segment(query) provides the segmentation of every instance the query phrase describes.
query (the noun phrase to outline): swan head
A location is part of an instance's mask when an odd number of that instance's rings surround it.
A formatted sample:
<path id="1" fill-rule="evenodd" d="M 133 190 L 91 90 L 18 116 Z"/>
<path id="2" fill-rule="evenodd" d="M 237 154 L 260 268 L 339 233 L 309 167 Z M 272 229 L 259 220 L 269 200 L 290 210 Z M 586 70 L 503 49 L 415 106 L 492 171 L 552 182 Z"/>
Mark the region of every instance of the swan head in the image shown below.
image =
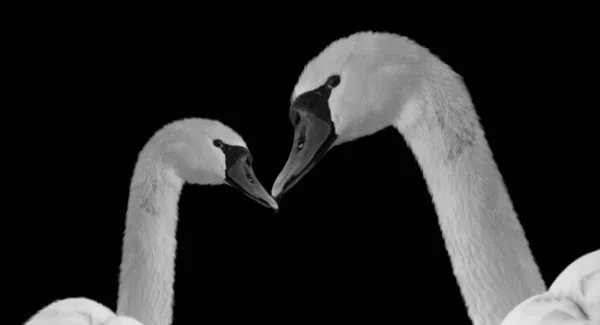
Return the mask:
<path id="1" fill-rule="evenodd" d="M 293 92 L 289 112 L 289 116 L 295 131 L 293 145 L 286 164 L 274 183 L 271 194 L 275 197 L 279 197 L 293 186 L 317 164 L 332 147 L 376 132 L 392 124 L 401 113 L 399 109 L 416 88 L 419 62 L 426 56 L 425 50 L 408 39 L 394 34 L 363 32 L 333 42 L 315 58 L 306 65 Z"/>
<path id="2" fill-rule="evenodd" d="M 229 127 L 218 121 L 198 118 L 199 119 L 187 119 L 175 122 L 167 126 L 159 132 L 155 138 L 163 161 L 174 167 L 179 177 L 188 183 L 206 185 L 230 185 L 264 206 L 278 210 L 277 204 L 264 188 L 256 177 L 252 168 L 253 158 L 242 137 Z"/>

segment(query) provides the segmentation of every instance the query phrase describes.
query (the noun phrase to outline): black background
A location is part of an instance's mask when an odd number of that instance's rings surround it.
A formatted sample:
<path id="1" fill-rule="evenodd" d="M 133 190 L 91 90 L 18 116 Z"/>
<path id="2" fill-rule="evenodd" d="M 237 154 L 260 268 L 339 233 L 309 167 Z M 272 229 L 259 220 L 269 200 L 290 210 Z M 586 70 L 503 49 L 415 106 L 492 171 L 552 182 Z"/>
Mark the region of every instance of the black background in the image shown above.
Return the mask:
<path id="1" fill-rule="evenodd" d="M 101 15 L 87 10 L 76 15 L 48 16 L 42 21 L 16 23 L 8 32 L 27 31 L 16 46 L 18 77 L 13 80 L 20 98 L 13 105 L 14 111 L 26 114 L 9 144 L 16 146 L 7 174 L 20 178 L 5 202 L 18 205 L 17 225 L 9 228 L 11 263 L 21 292 L 11 296 L 22 321 L 56 299 L 84 296 L 116 309 L 121 246 L 130 180 L 138 153 L 153 133 L 165 124 L 180 118 L 203 117 L 220 120 L 243 136 L 253 155 L 255 173 L 268 191 L 289 154 L 293 133 L 288 117 L 290 95 L 305 64 L 332 41 L 361 30 L 389 31 L 405 35 L 431 50 L 463 76 L 537 262 L 548 285 L 572 261 L 599 246 L 594 228 L 597 186 L 596 131 L 597 90 L 586 86 L 595 58 L 573 37 L 586 31 L 582 26 L 567 30 L 551 21 L 534 21 L 506 15 L 501 22 L 457 24 L 455 19 L 441 20 L 439 25 L 410 22 L 348 23 L 341 17 L 334 21 L 309 14 L 279 18 L 246 15 L 242 18 L 208 12 L 195 16 L 184 11 L 166 14 L 157 11 L 150 16 L 140 11 Z M 468 324 L 466 311 L 449 262 L 433 205 L 419 166 L 401 136 L 392 128 L 333 149 L 285 198 L 277 215 L 227 186 L 212 187 L 185 185 L 180 199 L 174 317 L 176 324 L 201 322 L 214 324 L 240 320 L 285 324 L 301 319 L 312 323 L 350 320 L 372 323 L 387 319 L 397 323 L 411 317 Z"/>

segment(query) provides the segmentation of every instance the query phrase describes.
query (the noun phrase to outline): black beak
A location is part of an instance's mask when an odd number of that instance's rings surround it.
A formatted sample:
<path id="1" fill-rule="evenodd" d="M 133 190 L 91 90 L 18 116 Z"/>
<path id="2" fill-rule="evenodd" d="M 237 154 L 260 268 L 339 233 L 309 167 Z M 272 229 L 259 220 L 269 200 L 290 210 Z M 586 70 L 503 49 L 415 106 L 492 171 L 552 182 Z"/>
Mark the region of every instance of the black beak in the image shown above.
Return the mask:
<path id="1" fill-rule="evenodd" d="M 241 157 L 226 170 L 226 180 L 228 184 L 239 190 L 252 199 L 266 207 L 269 207 L 275 210 L 279 209 L 278 205 L 274 199 L 267 192 L 255 176 L 252 168 L 246 157 Z"/>
<path id="2" fill-rule="evenodd" d="M 308 112 L 299 112 L 301 118 L 295 127 L 294 141 L 291 152 L 285 166 L 278 176 L 271 191 L 272 196 L 278 199 L 289 190 L 320 161 L 332 146 L 337 137 L 332 123 L 324 120 Z"/>

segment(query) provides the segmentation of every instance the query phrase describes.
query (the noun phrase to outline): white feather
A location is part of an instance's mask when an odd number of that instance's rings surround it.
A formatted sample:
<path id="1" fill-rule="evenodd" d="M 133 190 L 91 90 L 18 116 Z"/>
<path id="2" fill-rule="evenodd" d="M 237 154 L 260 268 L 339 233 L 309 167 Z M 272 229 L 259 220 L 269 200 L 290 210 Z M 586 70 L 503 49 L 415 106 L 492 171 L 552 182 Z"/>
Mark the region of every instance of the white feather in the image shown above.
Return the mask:
<path id="1" fill-rule="evenodd" d="M 34 315 L 25 325 L 118 325 L 143 325 L 132 317 L 120 316 L 116 316 L 113 311 L 102 305 L 92 300 L 85 298 L 68 298 L 52 303 Z"/>
<path id="2" fill-rule="evenodd" d="M 176 246 L 175 231 L 177 224 L 177 207 L 180 191 L 184 182 L 203 184 L 223 184 L 225 179 L 225 157 L 212 143 L 215 138 L 231 145 L 247 146 L 241 137 L 228 127 L 217 121 L 205 119 L 186 119 L 169 124 L 157 132 L 140 153 L 132 180 L 124 239 L 118 302 L 118 314 L 128 316 L 118 316 L 108 308 L 95 301 L 85 298 L 69 298 L 52 303 L 35 314 L 25 325 L 142 325 L 169 325 L 172 321 L 172 309 L 175 250 Z"/>
<path id="3" fill-rule="evenodd" d="M 501 325 L 522 325 L 535 324 L 540 325 L 563 324 L 583 325 L 600 324 L 600 249 L 579 258 L 562 271 L 547 292 L 533 296 L 517 306 L 506 316 Z"/>
<path id="4" fill-rule="evenodd" d="M 436 56 L 407 38 L 392 34 L 363 32 L 335 41 L 307 64 L 294 90 L 293 97 L 321 86 L 331 75 L 341 75 L 341 83 L 331 91 L 328 104 L 338 138 L 336 145 L 372 134 L 389 126 L 394 126 L 405 138 L 417 159 L 426 179 L 436 210 L 456 277 L 467 306 L 468 313 L 474 324 L 498 325 L 513 310 L 502 325 L 527 324 L 553 324 L 566 314 L 580 322 L 575 324 L 598 324 L 598 296 L 600 292 L 600 250 L 579 259 L 563 272 L 547 292 L 525 236 L 487 142 L 469 94 L 460 77 Z M 286 174 L 282 172 L 276 180 L 273 193 L 279 193 Z"/>

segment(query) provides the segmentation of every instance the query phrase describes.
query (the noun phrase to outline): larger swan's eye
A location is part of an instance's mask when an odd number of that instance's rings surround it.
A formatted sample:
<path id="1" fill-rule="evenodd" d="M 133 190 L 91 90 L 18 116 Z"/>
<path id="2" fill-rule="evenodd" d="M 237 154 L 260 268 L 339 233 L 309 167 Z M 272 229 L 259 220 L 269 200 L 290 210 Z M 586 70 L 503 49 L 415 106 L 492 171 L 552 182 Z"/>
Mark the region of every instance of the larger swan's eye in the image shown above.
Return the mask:
<path id="1" fill-rule="evenodd" d="M 330 76 L 327 81 L 327 87 L 331 89 L 334 88 L 340 84 L 341 79 L 339 75 L 332 75 L 334 76 Z"/>
<path id="2" fill-rule="evenodd" d="M 223 146 L 223 142 L 221 140 L 217 139 L 216 138 L 213 142 L 213 144 L 217 147 L 221 148 Z"/>

